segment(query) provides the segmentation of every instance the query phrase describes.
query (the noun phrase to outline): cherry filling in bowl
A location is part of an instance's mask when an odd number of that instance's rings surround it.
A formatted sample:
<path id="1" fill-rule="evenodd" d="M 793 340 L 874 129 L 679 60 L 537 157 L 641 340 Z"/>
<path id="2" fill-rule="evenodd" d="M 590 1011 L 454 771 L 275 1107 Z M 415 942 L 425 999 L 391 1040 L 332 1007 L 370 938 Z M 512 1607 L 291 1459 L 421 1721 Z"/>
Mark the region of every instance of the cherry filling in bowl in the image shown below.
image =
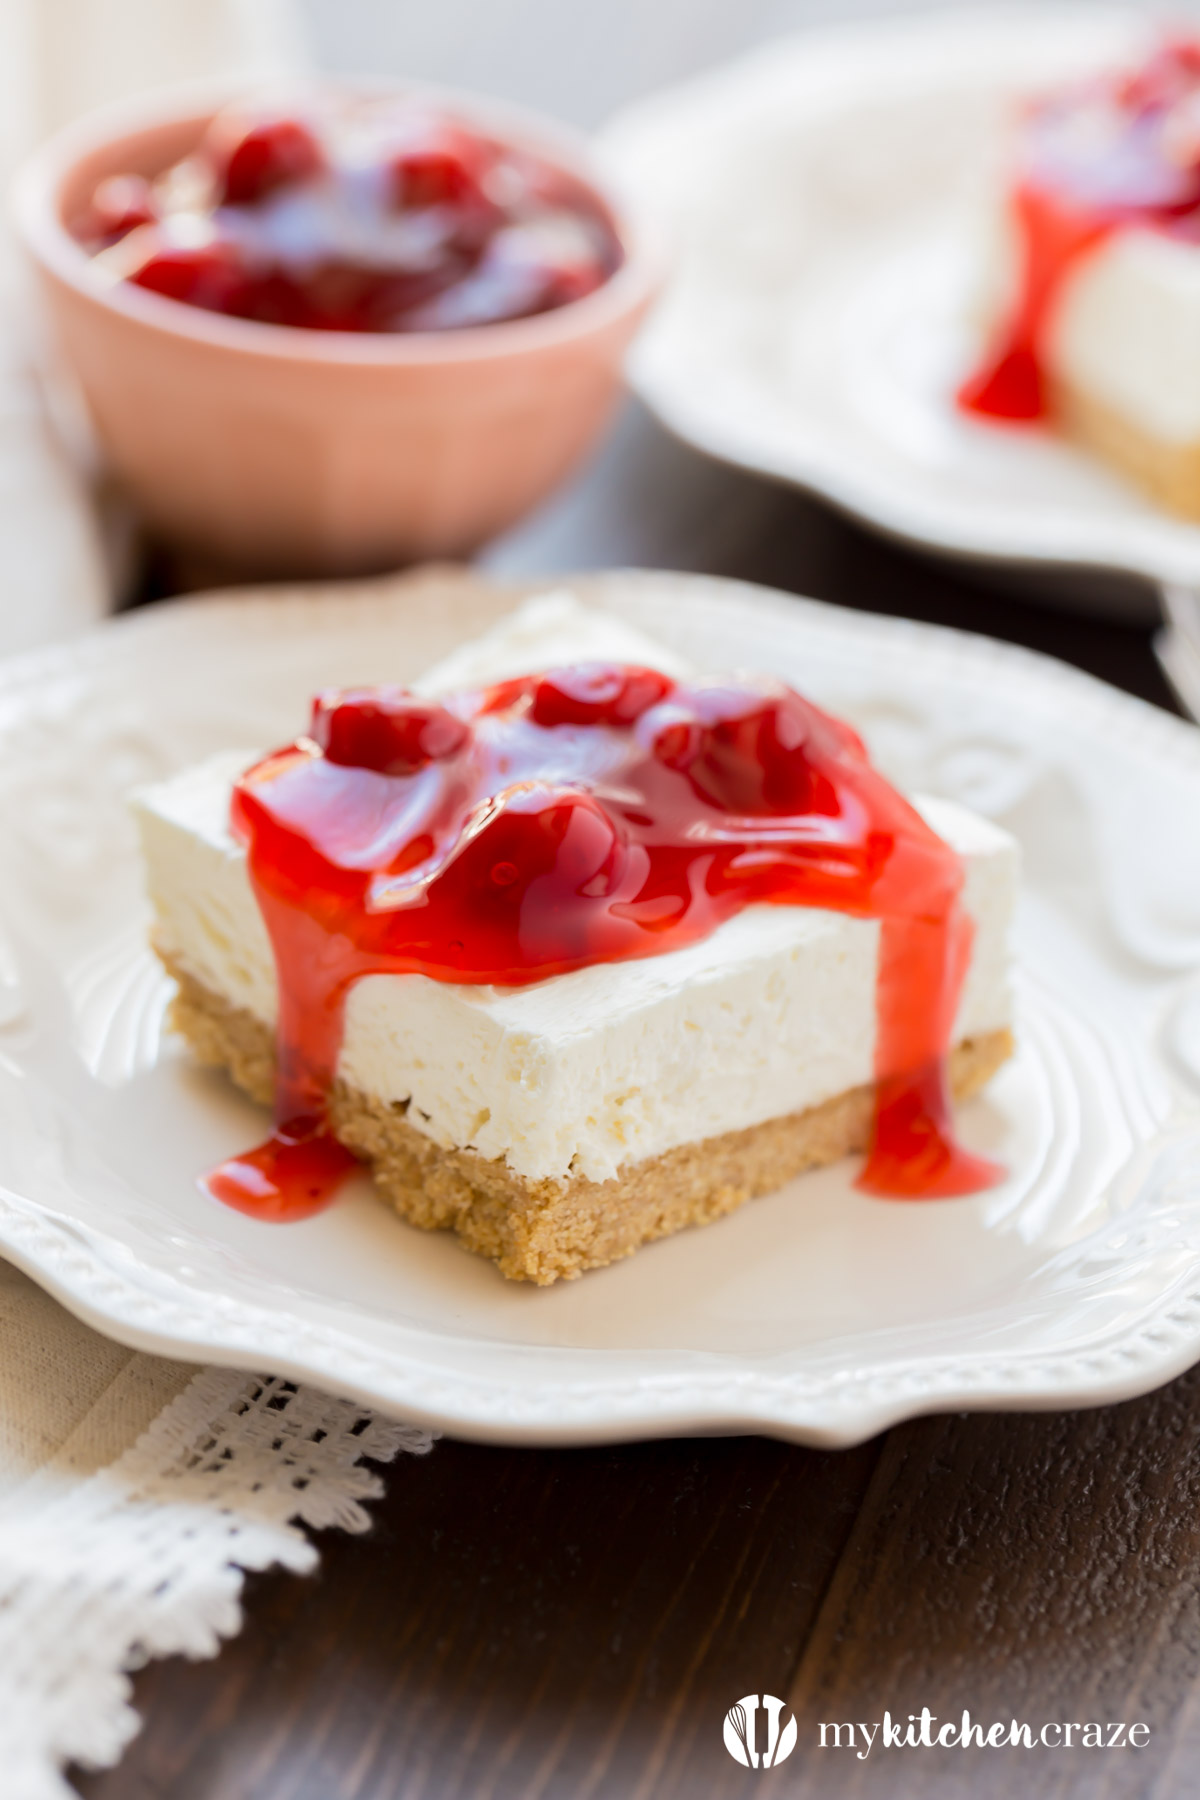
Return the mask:
<path id="1" fill-rule="evenodd" d="M 382 333 L 452 330 L 540 314 L 586 296 L 607 281 L 623 260 L 616 232 L 600 200 L 578 177 L 536 154 L 479 132 L 423 100 L 326 95 L 291 108 L 235 105 L 213 118 L 195 152 L 151 182 L 135 174 L 110 175 L 98 184 L 72 230 L 107 279 L 128 282 L 192 306 L 265 323 L 322 330 Z"/>

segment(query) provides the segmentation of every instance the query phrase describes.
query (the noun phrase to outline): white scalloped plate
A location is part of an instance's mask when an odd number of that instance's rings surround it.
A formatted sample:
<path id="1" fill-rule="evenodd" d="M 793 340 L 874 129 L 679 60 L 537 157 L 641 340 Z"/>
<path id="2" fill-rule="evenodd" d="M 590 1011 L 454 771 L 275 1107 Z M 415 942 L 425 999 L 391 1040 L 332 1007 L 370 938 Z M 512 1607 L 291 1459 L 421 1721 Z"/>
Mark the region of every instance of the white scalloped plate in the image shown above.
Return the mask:
<path id="1" fill-rule="evenodd" d="M 675 238 L 680 260 L 666 297 L 635 345 L 630 370 L 635 387 L 674 433 L 720 459 L 800 485 L 900 538 L 953 555 L 1069 570 L 1101 567 L 1162 580 L 1200 582 L 1200 528 L 1172 519 L 1097 462 L 1039 428 L 995 426 L 959 415 L 951 395 L 977 353 L 970 298 L 983 252 L 981 227 L 1001 180 L 1006 124 L 1016 97 L 1075 71 L 1119 61 L 1147 38 L 1147 18 L 1123 10 L 1049 7 L 957 12 L 808 32 L 771 44 L 718 72 L 634 105 L 605 129 L 600 145 L 619 176 Z"/>
<path id="2" fill-rule="evenodd" d="M 300 1226 L 259 1225 L 204 1198 L 195 1176 L 261 1130 L 261 1116 L 220 1078 L 200 1073 L 161 1028 L 167 988 L 143 945 L 147 912 L 124 793 L 221 746 L 285 739 L 318 685 L 386 677 L 403 680 L 505 611 L 515 595 L 469 576 L 437 575 L 349 590 L 183 602 L 130 618 L 76 643 L 0 667 L 0 900 L 10 940 L 0 990 L 0 1247 L 83 1318 L 129 1344 L 181 1357 L 270 1368 L 462 1435 L 521 1443 L 589 1441 L 692 1431 L 758 1432 L 839 1445 L 931 1408 L 1087 1404 L 1148 1390 L 1200 1355 L 1200 732 L 1049 661 L 978 638 L 848 612 L 727 582 L 661 574 L 588 577 L 579 588 L 710 666 L 769 666 L 856 722 L 897 781 L 961 798 L 1013 828 L 1025 848 L 1018 1057 L 962 1116 L 967 1141 L 1006 1160 L 1011 1178 L 987 1196 L 923 1205 L 885 1204 L 854 1193 L 849 1165 L 809 1176 L 717 1224 L 650 1247 L 624 1264 L 545 1291 L 507 1283 L 450 1239 L 401 1226 L 361 1183 L 344 1204 Z"/>

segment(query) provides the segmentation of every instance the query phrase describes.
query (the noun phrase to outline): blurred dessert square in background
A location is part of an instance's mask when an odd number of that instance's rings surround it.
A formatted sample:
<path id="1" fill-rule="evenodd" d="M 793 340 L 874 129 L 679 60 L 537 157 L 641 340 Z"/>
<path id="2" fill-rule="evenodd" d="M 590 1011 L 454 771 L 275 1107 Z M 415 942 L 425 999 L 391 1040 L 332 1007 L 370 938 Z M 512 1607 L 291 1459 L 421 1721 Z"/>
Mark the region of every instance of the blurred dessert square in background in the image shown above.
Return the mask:
<path id="1" fill-rule="evenodd" d="M 1139 65 L 1081 79 L 1028 100 L 1016 125 L 1009 191 L 989 243 L 989 264 L 980 276 L 989 341 L 986 353 L 959 391 L 959 404 L 971 414 L 997 421 L 1046 421 L 1132 478 L 1163 506 L 1188 518 L 1200 518 L 1200 39 L 1179 36 L 1160 43 Z"/>

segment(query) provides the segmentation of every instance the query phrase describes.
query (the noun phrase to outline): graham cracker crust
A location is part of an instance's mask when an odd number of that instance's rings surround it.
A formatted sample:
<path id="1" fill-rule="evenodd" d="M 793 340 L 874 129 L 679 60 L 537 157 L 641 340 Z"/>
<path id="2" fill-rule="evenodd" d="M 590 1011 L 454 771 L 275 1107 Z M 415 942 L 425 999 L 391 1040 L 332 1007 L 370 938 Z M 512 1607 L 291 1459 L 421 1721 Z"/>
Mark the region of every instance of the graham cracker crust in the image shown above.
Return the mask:
<path id="1" fill-rule="evenodd" d="M 1164 509 L 1189 520 L 1200 520 L 1200 440 L 1181 444 L 1152 437 L 1102 402 L 1059 379 L 1050 383 L 1049 404 L 1050 415 L 1071 440 L 1125 474 Z"/>
<path id="2" fill-rule="evenodd" d="M 573 1176 L 560 1180 L 529 1180 L 469 1149 L 445 1150 L 406 1121 L 406 1103 L 388 1104 L 338 1082 L 330 1096 L 330 1122 L 338 1139 L 368 1163 L 383 1197 L 409 1223 L 425 1230 L 452 1229 L 465 1247 L 493 1261 L 505 1277 L 545 1285 L 624 1258 L 651 1240 L 715 1220 L 800 1174 L 866 1148 L 871 1124 L 873 1088 L 869 1085 L 848 1091 L 812 1109 L 686 1145 L 635 1164 L 604 1183 Z M 224 1069 L 245 1092 L 266 1106 L 272 1103 L 275 1061 L 272 1034 L 254 1015 L 233 1006 L 199 982 L 168 955 L 162 958 L 179 985 L 170 1019 L 202 1063 Z M 951 1086 L 957 1100 L 980 1089 L 1014 1049 L 1011 1032 L 1002 1029 L 958 1044 L 950 1059 Z"/>

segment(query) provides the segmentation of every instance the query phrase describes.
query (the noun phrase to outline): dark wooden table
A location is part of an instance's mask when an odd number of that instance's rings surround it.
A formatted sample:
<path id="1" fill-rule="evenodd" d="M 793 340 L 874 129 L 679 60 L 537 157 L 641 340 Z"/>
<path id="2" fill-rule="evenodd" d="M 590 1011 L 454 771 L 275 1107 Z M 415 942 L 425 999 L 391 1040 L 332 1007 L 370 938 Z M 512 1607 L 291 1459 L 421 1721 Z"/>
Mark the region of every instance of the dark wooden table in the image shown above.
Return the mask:
<path id="1" fill-rule="evenodd" d="M 135 1681 L 145 1728 L 117 1771 L 78 1780 L 86 1800 L 682 1800 L 766 1791 L 805 1795 L 1160 1796 L 1200 1794 L 1200 1371 L 1143 1400 L 1090 1412 L 948 1416 L 908 1423 L 857 1449 L 830 1455 L 753 1438 L 671 1441 L 585 1451 L 502 1450 L 446 1441 L 391 1468 L 367 1538 L 323 1535 L 321 1573 L 308 1581 L 276 1573 L 248 1580 L 246 1629 L 214 1663 L 157 1663 Z M 1150 651 L 1150 630 L 1047 609 L 876 539 L 806 500 L 701 461 L 631 411 L 604 457 L 572 492 L 489 558 L 507 571 L 618 561 L 712 569 L 870 609 L 954 623 L 1047 650 L 1164 706 L 1171 703 Z M 861 1761 L 849 1748 L 820 1747 L 820 1724 L 904 1720 L 926 1707 L 942 1720 L 1061 1722 L 1150 1727 L 1143 1748 L 880 1749 Z M 791 1703 L 800 1725 L 796 1753 L 768 1774 L 735 1765 L 721 1744 L 724 1713 L 741 1696 L 766 1691 Z"/>

